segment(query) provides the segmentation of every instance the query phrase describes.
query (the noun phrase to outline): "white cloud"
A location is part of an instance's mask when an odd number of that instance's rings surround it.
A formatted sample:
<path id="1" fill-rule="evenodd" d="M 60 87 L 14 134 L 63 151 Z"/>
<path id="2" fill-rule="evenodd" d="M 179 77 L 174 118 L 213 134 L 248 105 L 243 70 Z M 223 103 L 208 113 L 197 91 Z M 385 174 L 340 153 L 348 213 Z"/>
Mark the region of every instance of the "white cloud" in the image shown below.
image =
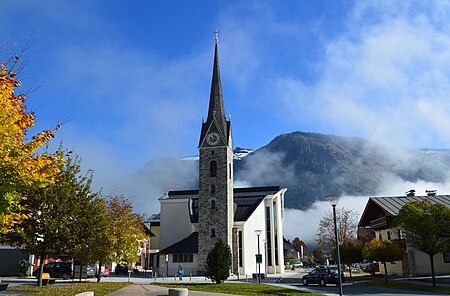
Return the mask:
<path id="1" fill-rule="evenodd" d="M 293 209 L 285 209 L 284 224 L 284 236 L 292 241 L 296 237 L 298 237 L 305 242 L 308 246 L 312 246 L 316 245 L 317 234 L 320 220 L 330 211 L 333 209 L 328 201 L 317 201 L 309 209 L 304 211 Z M 337 207 L 351 210 L 360 215 L 363 211 L 368 199 L 367 197 L 362 197 L 342 196 Z M 313 251 L 310 248 L 308 252 Z"/>
<path id="2" fill-rule="evenodd" d="M 340 32 L 334 39 L 329 41 L 322 63 L 323 72 L 319 80 L 313 83 L 290 77 L 274 77 L 276 82 L 268 93 L 268 101 L 277 96 L 279 100 L 273 103 L 280 115 L 287 120 L 296 121 L 305 125 L 313 118 L 329 127 L 335 133 L 359 135 L 383 143 L 406 147 L 419 147 L 442 146 L 450 144 L 448 133 L 444 127 L 450 124 L 449 116 L 443 116 L 450 111 L 450 102 L 447 98 L 450 88 L 450 39 L 448 30 L 450 21 L 441 19 L 438 26 L 432 18 L 435 10 L 431 9 L 421 13 L 415 13 L 410 6 L 377 4 L 357 5 L 353 14 L 348 23 L 349 30 Z M 306 116 L 298 116 L 304 112 Z"/>

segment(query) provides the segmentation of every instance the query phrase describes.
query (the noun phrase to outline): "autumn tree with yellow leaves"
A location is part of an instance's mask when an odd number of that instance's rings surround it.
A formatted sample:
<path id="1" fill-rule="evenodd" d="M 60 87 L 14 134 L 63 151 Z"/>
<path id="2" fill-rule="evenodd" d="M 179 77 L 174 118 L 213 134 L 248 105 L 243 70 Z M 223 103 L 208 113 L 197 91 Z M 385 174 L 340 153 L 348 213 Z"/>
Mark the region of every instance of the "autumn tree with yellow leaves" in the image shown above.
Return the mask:
<path id="1" fill-rule="evenodd" d="M 60 156 L 39 150 L 54 136 L 56 129 L 44 130 L 28 139 L 28 130 L 35 125 L 35 114 L 27 110 L 25 103 L 27 99 L 24 94 L 15 94 L 15 90 L 22 84 L 16 78 L 15 73 L 9 70 L 6 65 L 2 62 L 0 74 L 0 234 L 9 233 L 14 226 L 29 216 L 25 213 L 22 201 L 27 197 L 22 193 L 31 188 L 42 188 L 54 183 L 60 169 L 60 165 L 63 160 Z"/>

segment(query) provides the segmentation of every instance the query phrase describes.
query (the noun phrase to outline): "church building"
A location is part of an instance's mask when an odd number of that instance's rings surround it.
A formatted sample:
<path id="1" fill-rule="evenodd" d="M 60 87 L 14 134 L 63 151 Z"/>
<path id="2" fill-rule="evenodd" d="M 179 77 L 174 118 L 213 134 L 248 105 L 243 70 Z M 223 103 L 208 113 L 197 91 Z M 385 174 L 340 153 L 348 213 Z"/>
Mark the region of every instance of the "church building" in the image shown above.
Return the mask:
<path id="1" fill-rule="evenodd" d="M 281 189 L 277 186 L 233 188 L 233 150 L 231 120 L 226 120 L 219 67 L 218 48 L 218 39 L 216 34 L 215 51 L 211 89 L 207 119 L 202 123 L 199 144 L 199 189 L 170 191 L 159 198 L 161 208 L 160 217 L 160 230 L 159 251 L 153 261 L 153 270 L 160 275 L 175 276 L 179 264 L 183 266 L 186 275 L 201 275 L 209 252 L 220 237 L 230 246 L 232 253 L 232 262 L 231 273 L 238 275 L 284 273 L 283 246 L 284 195 L 287 189 Z"/>

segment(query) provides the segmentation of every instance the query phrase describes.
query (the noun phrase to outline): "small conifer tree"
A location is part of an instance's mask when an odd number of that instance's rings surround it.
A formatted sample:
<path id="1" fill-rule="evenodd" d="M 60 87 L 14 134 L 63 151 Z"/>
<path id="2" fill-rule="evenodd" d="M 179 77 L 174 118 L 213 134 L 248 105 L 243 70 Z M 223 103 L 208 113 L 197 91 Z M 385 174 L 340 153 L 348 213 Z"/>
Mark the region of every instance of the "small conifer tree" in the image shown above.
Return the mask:
<path id="1" fill-rule="evenodd" d="M 210 279 L 214 281 L 216 284 L 220 284 L 230 276 L 231 260 L 231 250 L 229 246 L 220 238 L 219 238 L 214 247 L 208 254 L 207 259 L 205 266 L 205 276 Z"/>

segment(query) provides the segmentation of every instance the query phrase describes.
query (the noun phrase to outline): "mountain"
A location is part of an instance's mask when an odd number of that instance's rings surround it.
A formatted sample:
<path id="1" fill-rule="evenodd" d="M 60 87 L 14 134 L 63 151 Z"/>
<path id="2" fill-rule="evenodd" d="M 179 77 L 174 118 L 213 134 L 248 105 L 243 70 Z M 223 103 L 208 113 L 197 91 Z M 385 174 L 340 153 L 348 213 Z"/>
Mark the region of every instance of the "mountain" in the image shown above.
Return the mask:
<path id="1" fill-rule="evenodd" d="M 288 188 L 285 197 L 285 207 L 304 210 L 308 208 L 317 200 L 323 200 L 326 195 L 332 194 L 362 196 L 377 195 L 386 182 L 393 180 L 415 182 L 420 181 L 442 183 L 448 180 L 450 169 L 450 149 L 405 149 L 381 146 L 361 138 L 318 134 L 319 133 L 294 132 L 278 136 L 267 145 L 255 151 L 237 147 L 234 152 L 234 166 L 235 186 L 268 186 L 277 185 Z M 136 208 L 147 209 L 151 200 L 153 212 L 160 207 L 156 199 L 169 190 L 198 188 L 198 156 L 179 158 L 164 158 L 151 161 L 136 173 L 117 181 L 117 186 L 124 192 L 131 196 Z"/>
<path id="2" fill-rule="evenodd" d="M 332 194 L 361 196 L 376 195 L 386 180 L 398 179 L 406 181 L 415 182 L 420 180 L 428 182 L 445 182 L 448 178 L 448 173 L 450 166 L 450 150 L 442 150 L 424 149 L 420 150 L 392 148 L 375 144 L 361 138 L 347 137 L 300 132 L 295 132 L 288 134 L 280 135 L 267 145 L 259 149 L 241 161 L 235 163 L 235 178 L 245 180 L 253 186 L 270 185 L 275 184 L 287 188 L 285 203 L 286 208 L 307 209 L 317 200 L 323 200 L 326 195 Z"/>

